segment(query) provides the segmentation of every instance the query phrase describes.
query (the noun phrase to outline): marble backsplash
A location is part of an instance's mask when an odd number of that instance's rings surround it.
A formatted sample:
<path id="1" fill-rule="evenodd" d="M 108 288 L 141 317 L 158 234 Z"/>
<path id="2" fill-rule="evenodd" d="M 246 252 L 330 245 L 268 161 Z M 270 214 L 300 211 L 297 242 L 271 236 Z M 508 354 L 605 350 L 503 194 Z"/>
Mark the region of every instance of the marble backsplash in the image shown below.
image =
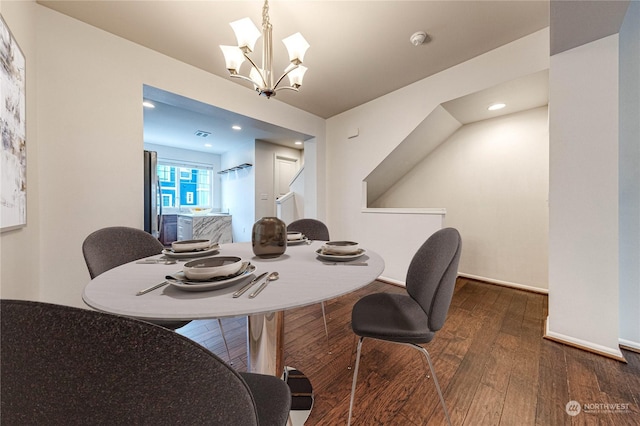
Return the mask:
<path id="1" fill-rule="evenodd" d="M 201 217 L 193 216 L 193 239 L 208 239 L 222 243 L 232 243 L 232 232 L 231 228 L 232 218 L 231 216 L 205 216 Z"/>

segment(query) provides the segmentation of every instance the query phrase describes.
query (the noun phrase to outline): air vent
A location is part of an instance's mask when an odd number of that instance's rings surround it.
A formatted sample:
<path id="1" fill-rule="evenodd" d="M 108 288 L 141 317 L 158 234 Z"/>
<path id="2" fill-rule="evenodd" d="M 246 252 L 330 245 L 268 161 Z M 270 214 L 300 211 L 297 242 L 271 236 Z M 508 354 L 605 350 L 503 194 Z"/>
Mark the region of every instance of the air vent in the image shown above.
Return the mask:
<path id="1" fill-rule="evenodd" d="M 196 136 L 204 138 L 208 137 L 211 133 L 206 131 L 198 130 L 195 133 Z"/>

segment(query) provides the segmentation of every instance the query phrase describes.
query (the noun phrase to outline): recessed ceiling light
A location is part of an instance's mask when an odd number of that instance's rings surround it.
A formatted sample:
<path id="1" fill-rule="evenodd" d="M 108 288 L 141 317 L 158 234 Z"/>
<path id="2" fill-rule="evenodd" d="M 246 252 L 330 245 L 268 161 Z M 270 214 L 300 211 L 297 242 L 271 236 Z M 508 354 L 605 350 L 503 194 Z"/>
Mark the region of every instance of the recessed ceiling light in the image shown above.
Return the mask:
<path id="1" fill-rule="evenodd" d="M 206 147 L 209 148 L 213 147 L 212 146 L 212 144 L 207 143 L 203 145 Z"/>
<path id="2" fill-rule="evenodd" d="M 234 130 L 240 130 L 242 129 L 241 126 L 237 125 L 233 125 L 232 128 Z"/>
<path id="3" fill-rule="evenodd" d="M 488 108 L 489 111 L 494 111 L 499 110 L 507 106 L 503 103 L 496 103 L 491 105 Z"/>
<path id="4" fill-rule="evenodd" d="M 155 108 L 155 106 L 152 102 L 148 101 L 143 101 L 143 107 L 150 108 Z"/>
<path id="5" fill-rule="evenodd" d="M 296 145 L 301 145 L 304 143 L 300 141 L 297 141 L 293 143 Z"/>

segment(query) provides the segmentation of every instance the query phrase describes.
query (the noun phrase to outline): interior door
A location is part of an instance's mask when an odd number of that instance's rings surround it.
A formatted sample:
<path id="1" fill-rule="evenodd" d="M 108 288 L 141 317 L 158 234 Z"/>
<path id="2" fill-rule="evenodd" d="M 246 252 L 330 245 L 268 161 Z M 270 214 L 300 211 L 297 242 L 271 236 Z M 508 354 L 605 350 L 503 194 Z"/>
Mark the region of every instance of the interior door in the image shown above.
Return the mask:
<path id="1" fill-rule="evenodd" d="M 289 192 L 289 184 L 298 171 L 298 160 L 296 159 L 276 155 L 275 162 L 275 194 L 277 198 Z"/>

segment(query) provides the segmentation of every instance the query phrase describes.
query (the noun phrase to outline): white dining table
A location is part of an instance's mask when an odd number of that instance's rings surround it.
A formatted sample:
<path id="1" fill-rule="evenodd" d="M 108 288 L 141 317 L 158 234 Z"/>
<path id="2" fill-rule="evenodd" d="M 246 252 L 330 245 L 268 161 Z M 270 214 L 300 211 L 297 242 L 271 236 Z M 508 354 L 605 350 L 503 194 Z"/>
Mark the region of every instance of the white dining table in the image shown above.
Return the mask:
<path id="1" fill-rule="evenodd" d="M 267 259 L 254 256 L 251 242 L 221 244 L 218 256 L 237 256 L 255 266 L 255 272 L 225 288 L 206 291 L 186 291 L 169 284 L 140 296 L 136 292 L 163 282 L 166 276 L 182 271 L 184 260 L 173 264 L 131 262 L 112 269 L 92 279 L 86 286 L 83 293 L 83 299 L 86 304 L 97 310 L 145 320 L 193 320 L 244 316 L 248 316 L 248 368 L 252 372 L 281 376 L 284 368 L 284 310 L 317 303 L 349 293 L 367 285 L 376 279 L 384 271 L 384 261 L 378 254 L 363 247 L 365 253 L 353 262 L 367 265 L 351 265 L 347 262 L 328 261 L 318 256 L 316 252 L 324 243 L 318 241 L 287 246 L 285 254 L 275 258 Z M 273 281 L 255 298 L 247 297 L 264 279 L 240 297 L 233 299 L 232 294 L 250 280 L 262 272 L 279 272 L 279 280 Z"/>

